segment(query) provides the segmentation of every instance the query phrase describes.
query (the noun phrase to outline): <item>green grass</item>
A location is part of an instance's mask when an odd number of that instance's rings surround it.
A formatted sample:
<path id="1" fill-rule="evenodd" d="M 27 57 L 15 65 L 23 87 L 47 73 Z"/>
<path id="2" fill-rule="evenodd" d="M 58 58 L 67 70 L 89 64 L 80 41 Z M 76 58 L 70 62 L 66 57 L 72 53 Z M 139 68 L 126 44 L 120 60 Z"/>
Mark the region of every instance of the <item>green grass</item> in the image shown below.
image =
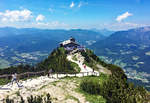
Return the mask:
<path id="1" fill-rule="evenodd" d="M 76 61 L 78 61 L 78 60 L 75 55 L 74 55 L 72 59 Z"/>
<path id="2" fill-rule="evenodd" d="M 99 81 L 101 85 L 106 81 L 107 81 L 109 77 L 110 76 L 102 73 L 101 72 L 100 76 L 96 77 L 98 76 L 92 76 L 82 77 L 82 79 L 80 80 L 87 79 L 94 79 L 92 80 L 97 79 L 99 80 L 97 81 Z"/>
<path id="3" fill-rule="evenodd" d="M 10 82 L 12 80 L 4 79 L 0 79 L 0 85 L 4 85 Z"/>
<path id="4" fill-rule="evenodd" d="M 106 103 L 106 99 L 104 98 L 102 97 L 104 96 L 98 95 L 92 95 L 83 91 L 84 90 L 81 90 L 79 86 L 74 90 L 77 92 L 83 94 L 83 96 L 85 96 L 86 101 L 89 101 L 91 103 Z M 79 84 L 83 81 L 81 80 L 88 79 L 94 79 L 92 80 L 97 79 L 98 79 L 101 84 L 102 84 L 110 77 L 108 75 L 102 74 L 98 77 L 92 76 L 77 78 L 79 77 L 66 77 L 63 79 L 68 80 L 69 80 L 73 82 L 76 82 L 76 84 Z M 67 97 L 76 101 L 79 103 L 77 98 L 71 97 L 73 96 L 69 96 Z"/>
<path id="5" fill-rule="evenodd" d="M 102 84 L 109 79 L 109 75 L 108 75 L 101 73 L 99 77 L 99 80 L 101 84 Z"/>
<path id="6" fill-rule="evenodd" d="M 77 73 L 80 72 L 80 67 L 78 66 L 79 65 L 73 62 L 70 62 L 70 65 L 74 68 Z"/>
<path id="7" fill-rule="evenodd" d="M 104 97 L 100 95 L 96 95 L 90 94 L 82 90 L 81 89 L 80 87 L 75 90 L 80 93 L 81 93 L 85 96 L 86 100 L 90 102 L 91 103 L 106 103 L 106 99 L 104 98 L 102 98 Z M 82 76 L 82 80 L 81 78 L 79 82 L 81 83 L 83 79 L 84 80 L 87 79 L 87 80 L 91 79 L 97 81 L 99 81 L 101 87 L 102 85 L 103 87 L 103 83 L 108 80 L 109 76 L 104 74 L 102 74 L 98 77 L 93 76 L 83 77 Z"/>
<path id="8" fill-rule="evenodd" d="M 83 94 L 85 96 L 86 100 L 90 102 L 91 103 L 106 103 L 106 99 L 99 95 L 92 95 L 85 92 L 79 88 L 76 90 L 76 91 Z"/>
<path id="9" fill-rule="evenodd" d="M 77 101 L 77 103 L 81 103 L 80 102 L 76 97 L 70 95 L 66 95 L 68 96 L 64 99 L 68 100 L 66 99 L 71 99 L 75 101 Z"/>

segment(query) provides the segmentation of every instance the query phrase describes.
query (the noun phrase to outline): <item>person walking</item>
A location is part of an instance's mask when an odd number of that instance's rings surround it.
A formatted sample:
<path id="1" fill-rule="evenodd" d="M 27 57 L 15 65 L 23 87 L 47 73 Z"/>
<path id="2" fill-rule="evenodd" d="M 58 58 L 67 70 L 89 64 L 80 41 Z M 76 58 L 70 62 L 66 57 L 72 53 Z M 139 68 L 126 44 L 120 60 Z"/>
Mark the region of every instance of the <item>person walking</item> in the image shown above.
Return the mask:
<path id="1" fill-rule="evenodd" d="M 17 73 L 13 74 L 12 73 L 12 78 L 11 83 L 13 87 L 13 83 L 16 82 L 17 86 L 20 87 L 20 86 L 17 79 Z"/>
<path id="2" fill-rule="evenodd" d="M 51 68 L 48 72 L 48 77 L 52 77 L 52 74 L 53 70 Z"/>
<path id="3" fill-rule="evenodd" d="M 93 72 L 95 72 L 94 69 L 93 67 Z"/>
<path id="4" fill-rule="evenodd" d="M 84 63 L 83 67 L 84 65 L 84 69 L 86 69 L 86 65 Z"/>

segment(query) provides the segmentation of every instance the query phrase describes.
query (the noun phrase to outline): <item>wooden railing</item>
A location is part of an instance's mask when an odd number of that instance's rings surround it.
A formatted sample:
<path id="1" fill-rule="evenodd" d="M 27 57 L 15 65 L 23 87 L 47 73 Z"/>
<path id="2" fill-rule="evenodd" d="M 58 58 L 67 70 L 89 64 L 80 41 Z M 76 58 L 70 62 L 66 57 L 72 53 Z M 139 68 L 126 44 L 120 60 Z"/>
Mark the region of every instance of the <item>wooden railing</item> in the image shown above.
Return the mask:
<path id="1" fill-rule="evenodd" d="M 19 79 L 30 78 L 28 77 L 39 76 L 46 75 L 46 71 L 42 71 L 38 72 L 28 72 L 17 74 L 17 76 Z M 0 75 L 0 79 L 8 79 L 12 78 L 12 74 L 3 74 L 5 75 Z"/>
<path id="2" fill-rule="evenodd" d="M 53 72 L 55 73 L 50 73 L 51 76 L 58 78 L 69 76 L 70 77 L 81 77 L 88 76 L 92 75 L 99 76 L 99 73 L 95 72 L 87 72 L 73 73 L 59 72 L 60 73 L 56 72 Z M 27 72 L 19 74 L 17 74 L 17 76 L 19 79 L 23 79 L 33 77 L 40 76 L 44 76 L 48 74 L 46 71 L 42 71 L 38 72 Z M 0 75 L 0 79 L 11 79 L 12 78 L 12 74 L 7 74 L 3 75 Z"/>

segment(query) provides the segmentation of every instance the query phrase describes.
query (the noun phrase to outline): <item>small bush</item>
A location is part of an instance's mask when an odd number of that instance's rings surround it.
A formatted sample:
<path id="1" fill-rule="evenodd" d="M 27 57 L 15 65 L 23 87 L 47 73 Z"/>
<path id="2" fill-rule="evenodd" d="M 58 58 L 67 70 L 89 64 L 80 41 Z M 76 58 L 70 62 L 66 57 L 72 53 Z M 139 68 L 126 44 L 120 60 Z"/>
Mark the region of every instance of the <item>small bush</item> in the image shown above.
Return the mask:
<path id="1" fill-rule="evenodd" d="M 10 82 L 10 80 L 6 79 L 0 79 L 0 85 L 4 85 Z"/>
<path id="2" fill-rule="evenodd" d="M 39 96 L 32 96 L 32 95 L 29 97 L 27 97 L 27 103 L 52 103 L 51 100 L 50 94 L 48 92 L 48 95 L 47 93 L 45 97 Z M 5 103 L 15 103 L 13 99 L 11 99 L 8 97 L 5 99 Z M 17 103 L 25 103 L 25 101 L 21 95 L 20 99 L 21 101 Z"/>
<path id="3" fill-rule="evenodd" d="M 86 78 L 81 82 L 80 87 L 83 91 L 85 91 L 90 94 L 100 94 L 100 83 L 98 78 L 92 77 L 90 78 Z"/>
<path id="4" fill-rule="evenodd" d="M 14 100 L 13 99 L 9 99 L 9 97 L 7 97 L 5 101 L 7 103 L 14 103 Z"/>

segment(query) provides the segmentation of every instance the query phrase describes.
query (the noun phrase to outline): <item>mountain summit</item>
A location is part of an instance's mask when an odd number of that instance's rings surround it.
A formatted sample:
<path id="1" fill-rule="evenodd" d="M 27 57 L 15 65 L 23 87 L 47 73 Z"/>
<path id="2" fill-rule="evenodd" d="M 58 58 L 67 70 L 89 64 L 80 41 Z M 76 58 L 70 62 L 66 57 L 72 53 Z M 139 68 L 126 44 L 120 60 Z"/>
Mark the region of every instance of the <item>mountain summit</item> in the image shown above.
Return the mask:
<path id="1" fill-rule="evenodd" d="M 42 62 L 38 64 L 38 67 L 41 68 L 43 67 L 48 69 L 52 68 L 54 72 L 91 72 L 95 70 L 98 71 L 100 71 L 107 74 L 111 74 L 111 72 L 100 64 L 103 63 L 91 50 L 85 48 L 79 44 L 78 44 L 74 38 L 70 38 L 69 40 L 64 41 L 60 43 L 60 47 L 59 47 L 53 51 L 49 57 Z M 84 70 L 83 67 L 86 66 L 86 67 Z"/>
<path id="2" fill-rule="evenodd" d="M 69 38 L 71 39 L 61 42 L 57 48 L 53 50 L 51 54 L 43 61 L 39 63 L 34 67 L 26 65 L 21 65 L 14 67 L 9 68 L 0 70 L 0 74 L 11 74 L 17 72 L 21 76 L 26 77 L 25 75 L 29 73 L 33 73 L 27 76 L 31 78 L 24 81 L 21 80 L 22 88 L 18 88 L 13 85 L 10 92 L 4 91 L 0 94 L 0 99 L 8 101 L 18 101 L 16 100 L 22 101 L 27 101 L 27 103 L 36 103 L 29 101 L 30 99 L 39 103 L 48 103 L 46 102 L 39 102 L 40 101 L 44 101 L 40 95 L 44 95 L 48 93 L 48 98 L 52 101 L 58 103 L 63 101 L 66 103 L 70 103 L 70 101 L 74 103 L 77 101 L 82 103 L 86 103 L 86 101 L 90 101 L 94 103 L 103 101 L 105 103 L 121 103 L 126 103 L 124 102 L 132 103 L 133 100 L 136 103 L 143 103 L 148 101 L 148 97 L 149 95 L 147 91 L 142 87 L 136 87 L 131 83 L 127 83 L 127 77 L 122 69 L 116 65 L 108 64 L 103 61 L 98 57 L 90 50 L 78 44 L 74 38 Z M 32 78 L 34 73 L 38 73 L 41 71 L 45 71 L 45 73 L 49 73 L 50 69 L 51 70 L 50 74 L 52 78 L 46 75 L 42 76 L 39 74 L 35 76 L 40 76 L 36 78 Z M 9 88 L 10 84 L 9 82 L 7 85 L 3 85 L 2 88 Z M 38 95 L 38 96 L 33 98 L 32 97 Z M 30 93 L 31 97 L 28 97 Z M 67 76 L 69 78 L 64 78 Z M 78 92 L 74 90 L 79 90 Z M 49 98 L 51 94 L 51 99 Z M 9 100 L 8 95 L 10 98 Z M 85 97 L 88 96 L 88 98 Z M 90 100 L 89 99 L 90 96 Z"/>

